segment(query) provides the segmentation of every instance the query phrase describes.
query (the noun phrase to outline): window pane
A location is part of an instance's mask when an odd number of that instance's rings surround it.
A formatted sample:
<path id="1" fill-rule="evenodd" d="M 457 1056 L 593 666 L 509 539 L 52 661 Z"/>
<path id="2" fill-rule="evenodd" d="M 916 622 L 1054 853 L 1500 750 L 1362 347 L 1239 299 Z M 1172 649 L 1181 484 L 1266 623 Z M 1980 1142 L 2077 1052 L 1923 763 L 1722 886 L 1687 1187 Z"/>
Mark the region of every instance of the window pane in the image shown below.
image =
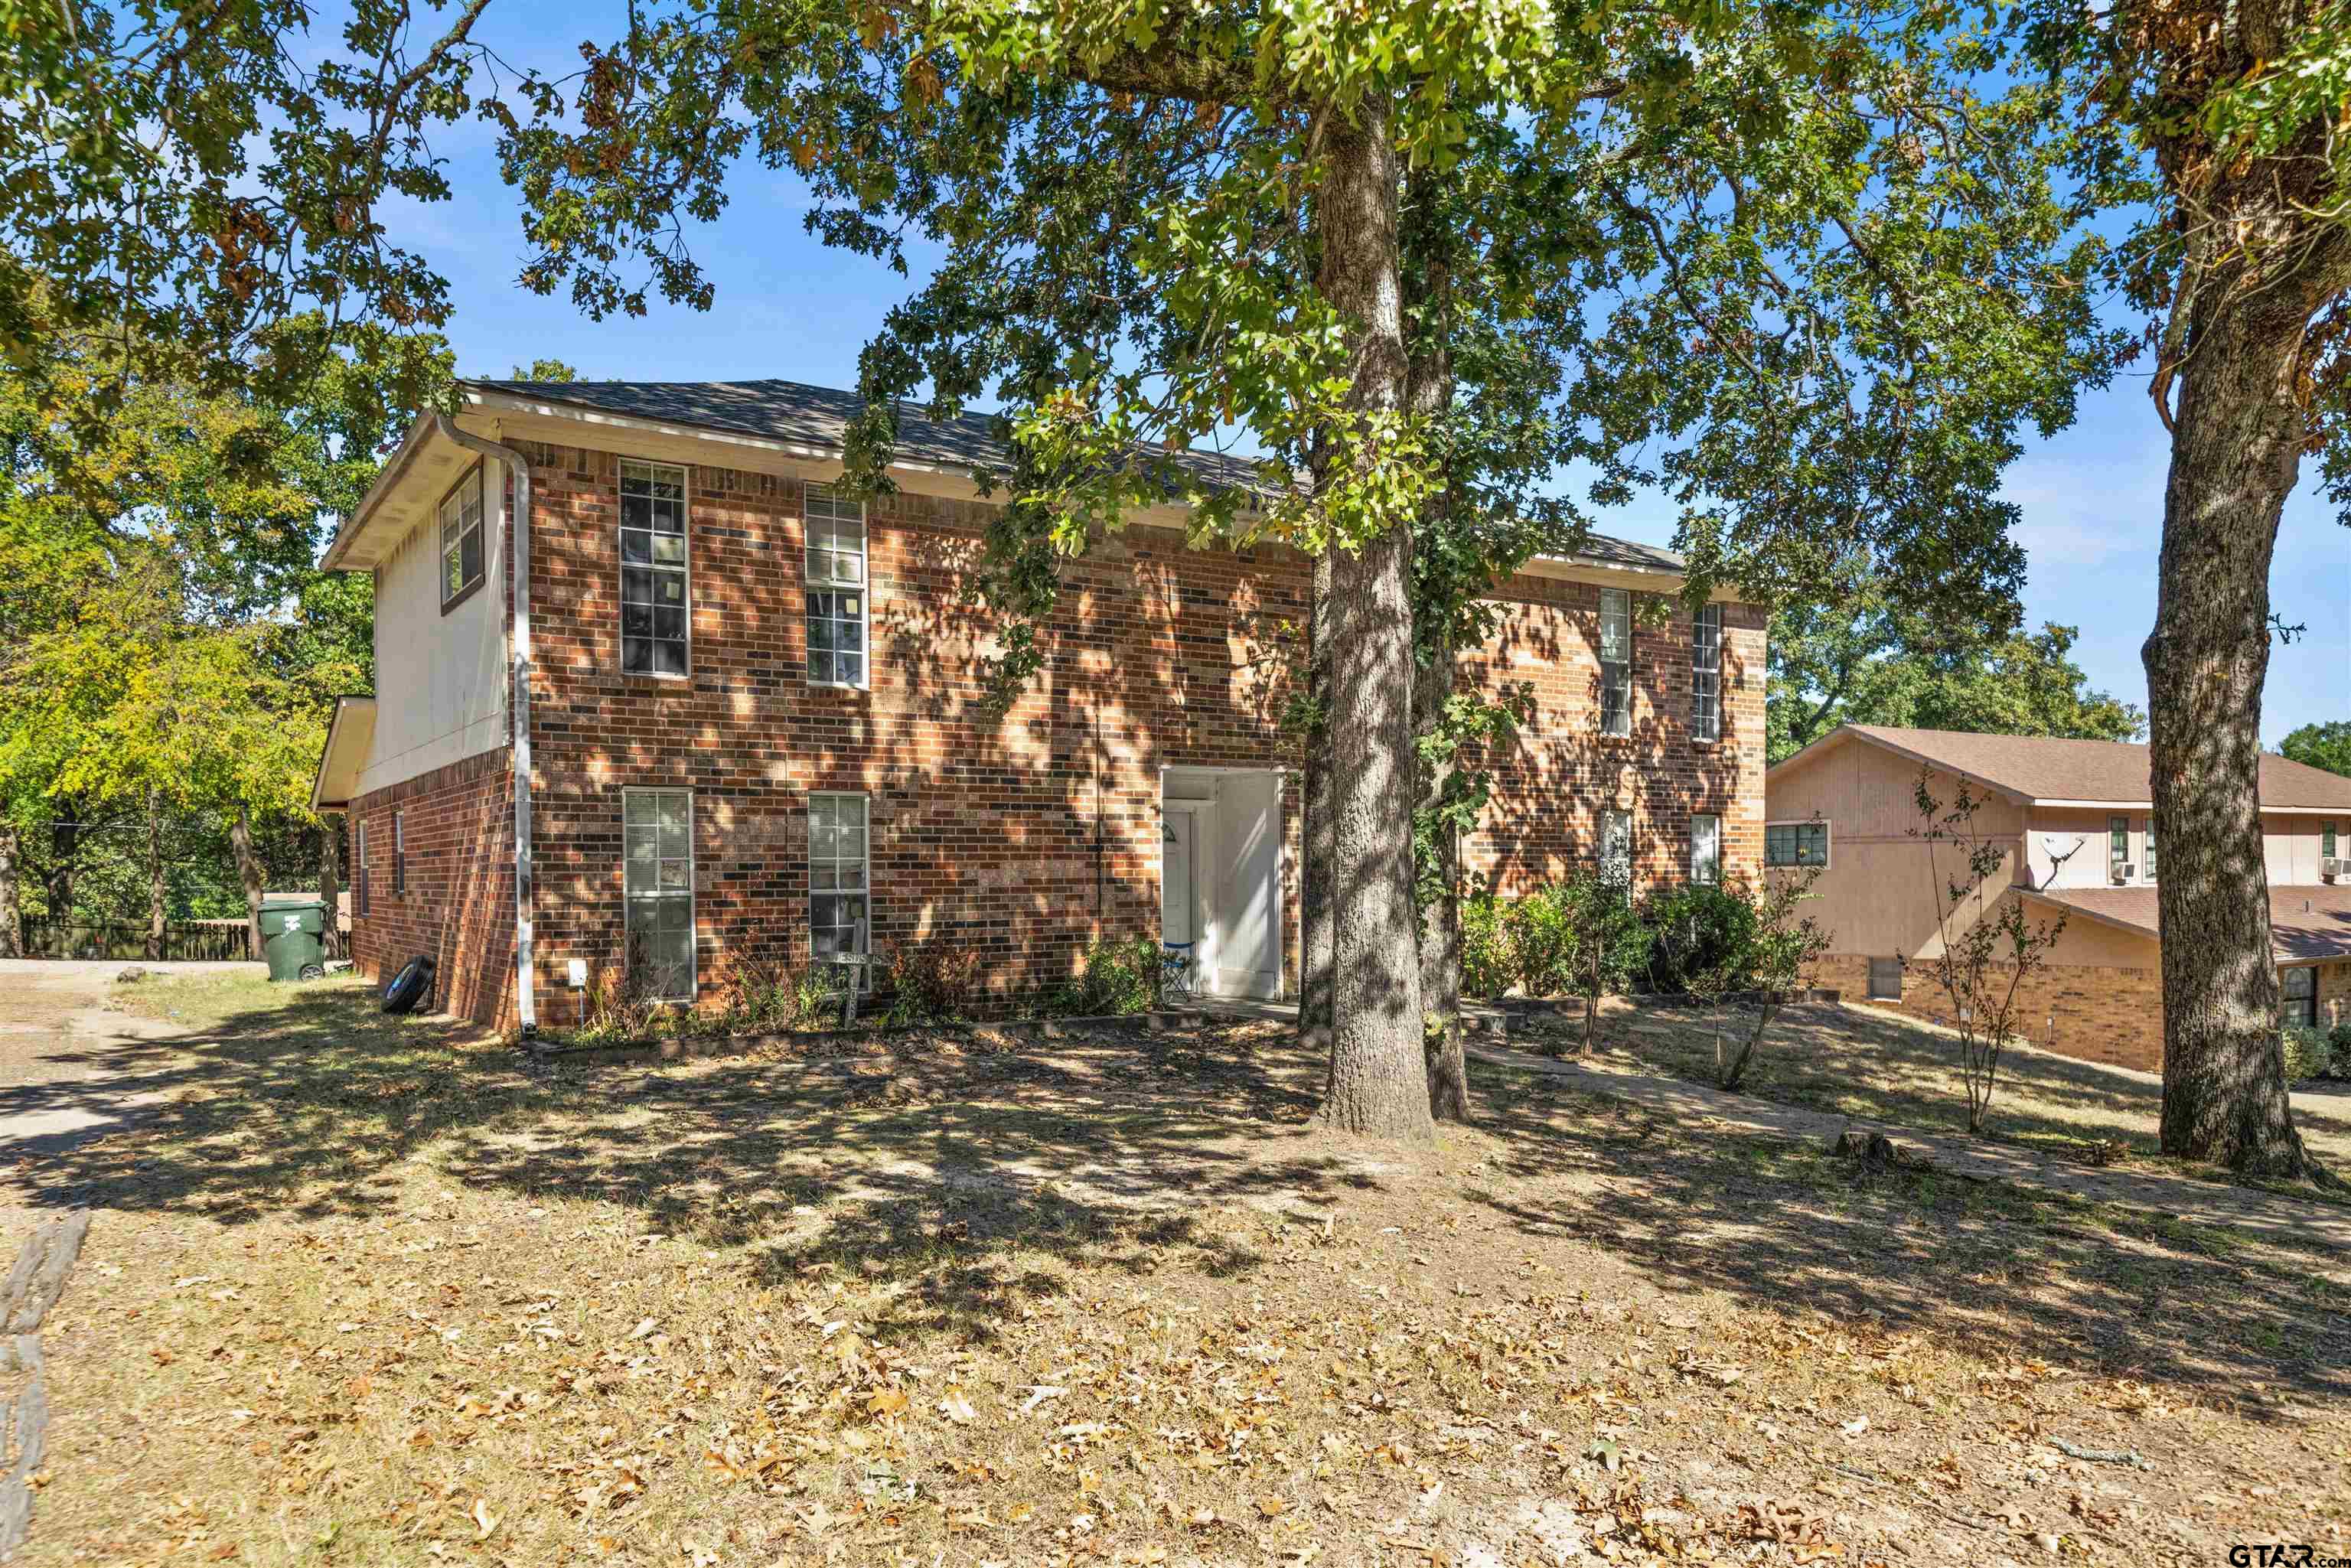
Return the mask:
<path id="1" fill-rule="evenodd" d="M 636 528 L 623 528 L 620 536 L 622 557 L 624 565 L 645 563 L 652 559 L 652 536 L 646 531 Z M 642 574 L 624 573 L 624 582 L 631 577 Z"/>
<path id="2" fill-rule="evenodd" d="M 862 685 L 865 680 L 865 663 L 862 653 L 844 652 L 835 654 L 835 679 L 842 685 Z"/>
<path id="3" fill-rule="evenodd" d="M 838 680 L 834 657 L 831 653 L 811 651 L 809 661 L 809 679 L 812 682 L 831 684 Z"/>

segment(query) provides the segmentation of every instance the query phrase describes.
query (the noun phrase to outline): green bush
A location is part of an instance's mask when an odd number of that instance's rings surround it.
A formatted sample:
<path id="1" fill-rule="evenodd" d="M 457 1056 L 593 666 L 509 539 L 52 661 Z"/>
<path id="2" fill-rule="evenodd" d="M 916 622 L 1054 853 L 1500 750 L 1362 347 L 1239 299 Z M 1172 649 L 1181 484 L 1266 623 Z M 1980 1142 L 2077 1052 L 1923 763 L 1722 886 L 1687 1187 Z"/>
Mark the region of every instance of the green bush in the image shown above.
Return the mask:
<path id="1" fill-rule="evenodd" d="M 1048 999 L 1048 1012 L 1063 1016 L 1098 1016 L 1136 1014 L 1150 1010 L 1156 1003 L 1164 950 L 1159 941 L 1148 936 L 1097 941 L 1085 951 L 1080 975 L 1054 990 Z"/>
<path id="2" fill-rule="evenodd" d="M 1525 997 L 1535 998 L 1552 997 L 1575 989 L 1578 936 L 1568 890 L 1548 886 L 1510 904 L 1504 921 L 1512 977 Z"/>
<path id="3" fill-rule="evenodd" d="M 2282 1026 L 2282 1040 L 2285 1061 L 2285 1075 L 2289 1082 L 2323 1076 L 2333 1065 L 2333 1051 L 2329 1037 L 2311 1025 L 2291 1022 Z"/>
<path id="4" fill-rule="evenodd" d="M 2351 1080 L 2351 1019 L 2335 1025 L 2328 1036 L 2330 1060 L 2326 1075 L 2336 1079 Z"/>
<path id="5" fill-rule="evenodd" d="M 1727 990 L 1749 989 L 1751 979 L 1751 952 L 1758 936 L 1758 914 L 1752 902 L 1721 887 L 1692 884 L 1652 896 L 1642 908 L 1642 918 L 1653 935 L 1644 977 L 1649 990 L 1674 995 L 1688 992 L 1699 977 L 1711 977 Z"/>
<path id="6" fill-rule="evenodd" d="M 1488 891 L 1464 896 L 1460 910 L 1462 946 L 1462 992 L 1468 998 L 1490 998 L 1503 995 L 1516 980 L 1515 968 L 1510 947 L 1506 919 L 1510 906 Z"/>

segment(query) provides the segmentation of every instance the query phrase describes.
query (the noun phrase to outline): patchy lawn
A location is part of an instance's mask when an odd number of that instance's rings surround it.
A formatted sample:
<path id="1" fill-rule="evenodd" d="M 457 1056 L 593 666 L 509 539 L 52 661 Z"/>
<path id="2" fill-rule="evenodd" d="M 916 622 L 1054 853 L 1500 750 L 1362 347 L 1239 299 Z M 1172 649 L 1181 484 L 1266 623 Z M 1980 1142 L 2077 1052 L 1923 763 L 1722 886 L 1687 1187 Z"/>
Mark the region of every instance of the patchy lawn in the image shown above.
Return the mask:
<path id="1" fill-rule="evenodd" d="M 1480 1125 L 1424 1151 L 1353 1141 L 1307 1124 L 1322 1072 L 1275 1025 L 1239 1022 L 1164 1038 L 1120 1030 L 1019 1051 L 940 1033 L 871 1056 L 742 1059 L 544 1075 L 428 1020 L 384 1020 L 350 983 L 271 988 L 243 979 L 139 987 L 132 1003 L 202 1023 L 145 1125 L 15 1170 L 16 1204 L 99 1208 L 84 1259 L 47 1330 L 57 1421 L 28 1555 L 42 1562 L 117 1563 L 873 1563 L 1527 1564 L 1593 1561 L 2218 1563 L 2234 1542 L 2344 1542 L 2351 1533 L 2346 1259 L 1920 1173 L 1871 1173 L 1807 1148 L 1672 1125 L 1532 1075 L 1479 1069 Z"/>
<path id="2" fill-rule="evenodd" d="M 1966 1132 L 1967 1104 L 1956 1037 L 1926 1024 L 1836 1004 L 1807 1004 L 1784 1009 L 1750 1064 L 1741 1091 L 1780 1103 L 1801 1105 L 1899 1126 Z M 2063 1155 L 2092 1156 L 2097 1145 L 2126 1156 L 2159 1155 L 2160 1087 L 2146 1078 L 2096 1064 L 2030 1049 L 2004 1052 L 1986 1128 L 1989 1137 Z M 1699 1082 L 1713 1082 L 1715 1013 L 1696 1008 L 1604 1008 L 1595 1047 L 1650 1069 Z M 2305 1090 L 2294 1094 L 2295 1123 L 2311 1151 L 2335 1168 L 2351 1176 L 2351 1095 Z M 1526 1036 L 1531 1047 L 1574 1048 L 1580 1040 L 1581 1020 L 1538 1020 Z"/>

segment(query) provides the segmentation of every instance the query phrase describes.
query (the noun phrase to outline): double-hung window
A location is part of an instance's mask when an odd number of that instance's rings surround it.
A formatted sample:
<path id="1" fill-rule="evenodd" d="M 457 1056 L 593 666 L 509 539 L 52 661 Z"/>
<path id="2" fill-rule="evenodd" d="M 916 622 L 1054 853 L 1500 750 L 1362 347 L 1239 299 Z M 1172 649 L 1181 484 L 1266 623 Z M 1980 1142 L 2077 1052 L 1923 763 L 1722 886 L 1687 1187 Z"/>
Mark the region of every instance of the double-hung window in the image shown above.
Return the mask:
<path id="1" fill-rule="evenodd" d="M 1690 819 L 1690 875 L 1692 883 L 1706 885 L 1719 885 L 1721 880 L 1720 846 L 1720 818 L 1715 814 L 1693 814 Z"/>
<path id="2" fill-rule="evenodd" d="M 2151 883 L 2158 880 L 2158 833 L 2156 819 L 2151 816 L 2147 819 L 2144 833 L 2142 874 L 2145 880 Z"/>
<path id="3" fill-rule="evenodd" d="M 1625 590 L 1603 588 L 1600 591 L 1600 659 L 1601 664 L 1600 727 L 1603 734 L 1629 737 L 1631 722 L 1632 667 L 1633 635 L 1630 591 Z"/>
<path id="4" fill-rule="evenodd" d="M 395 896 L 404 896 L 407 884 L 404 838 L 404 813 L 395 810 L 392 815 L 393 840 L 392 888 Z"/>
<path id="5" fill-rule="evenodd" d="M 476 464 L 443 498 L 437 510 L 441 560 L 441 606 L 444 612 L 482 583 L 486 559 L 482 465 Z"/>
<path id="6" fill-rule="evenodd" d="M 1710 741 L 1719 738 L 1720 731 L 1720 677 L 1722 643 L 1721 604 L 1709 602 L 1695 612 L 1692 622 L 1692 685 L 1691 727 L 1693 738 Z"/>
<path id="7" fill-rule="evenodd" d="M 1632 882 L 1632 820 L 1629 812 L 1616 810 L 1603 810 L 1599 821 L 1598 871 L 1603 880 L 1615 886 L 1629 889 Z"/>
<path id="8" fill-rule="evenodd" d="M 370 913 L 370 873 L 368 846 L 368 826 L 363 819 L 355 823 L 353 852 L 355 875 L 354 902 L 357 914 L 363 916 Z"/>
<path id="9" fill-rule="evenodd" d="M 858 793 L 815 793 L 810 797 L 810 878 L 811 955 L 817 963 L 835 963 L 865 958 L 870 951 L 870 853 L 867 798 Z"/>
<path id="10" fill-rule="evenodd" d="M 1769 867 L 1797 867 L 1825 866 L 1829 861 L 1829 831 L 1825 821 L 1767 824 L 1765 831 L 1765 864 Z"/>
<path id="11" fill-rule="evenodd" d="M 864 687 L 868 677 L 867 532 L 863 503 L 840 498 L 830 485 L 809 485 L 805 510 L 805 570 L 808 681 L 813 685 Z"/>
<path id="12" fill-rule="evenodd" d="M 645 998 L 661 1000 L 692 1000 L 696 984 L 694 924 L 692 792 L 674 789 L 631 789 L 624 791 L 623 852 L 626 960 Z"/>
<path id="13" fill-rule="evenodd" d="M 684 677 L 688 672 L 688 613 L 690 601 L 684 469 L 678 465 L 624 460 L 621 464 L 619 541 L 622 568 L 622 670 L 626 674 Z"/>
<path id="14" fill-rule="evenodd" d="M 2325 859 L 2334 859 L 2337 857 L 2337 825 L 2331 821 L 2324 825 L 2321 835 L 2321 856 Z"/>
<path id="15" fill-rule="evenodd" d="M 2317 1021 L 2316 969 L 2309 965 L 2280 970 L 2283 1021 L 2315 1027 Z"/>
<path id="16" fill-rule="evenodd" d="M 2116 815 L 2109 817 L 2109 873 L 2111 881 L 2119 882 L 2126 880 L 2129 856 L 2129 825 L 2127 817 Z"/>

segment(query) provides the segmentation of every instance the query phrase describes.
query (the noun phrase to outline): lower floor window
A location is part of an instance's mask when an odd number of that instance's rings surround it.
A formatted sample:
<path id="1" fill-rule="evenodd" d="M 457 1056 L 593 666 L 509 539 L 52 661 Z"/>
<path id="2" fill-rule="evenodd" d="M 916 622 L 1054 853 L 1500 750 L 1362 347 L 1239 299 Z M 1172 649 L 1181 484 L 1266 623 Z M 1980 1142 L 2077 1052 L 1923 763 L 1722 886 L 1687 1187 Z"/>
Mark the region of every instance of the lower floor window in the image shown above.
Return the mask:
<path id="1" fill-rule="evenodd" d="M 2313 967 L 2298 967 L 2281 970 L 2283 1021 L 2315 1027 L 2317 1021 L 2316 969 Z"/>
<path id="2" fill-rule="evenodd" d="M 692 793 L 684 790 L 628 789 L 624 796 L 624 894 L 626 912 L 627 964 L 643 994 L 655 1000 L 692 1000 L 696 988 L 693 895 Z"/>
<path id="3" fill-rule="evenodd" d="M 1902 996 L 1903 965 L 1898 957 L 1878 958 L 1868 958 L 1867 998 L 1874 999 L 1900 1000 Z"/>
<path id="4" fill-rule="evenodd" d="M 1600 831 L 1598 850 L 1598 870 L 1601 880 L 1629 890 L 1633 875 L 1632 827 L 1630 812 L 1604 809 L 1600 814 Z"/>
<path id="5" fill-rule="evenodd" d="M 1715 814 L 1694 814 L 1690 820 L 1691 881 L 1697 884 L 1718 885 L 1721 879 L 1720 845 L 1720 819 Z"/>
<path id="6" fill-rule="evenodd" d="M 817 963 L 837 963 L 862 959 L 870 954 L 870 869 L 867 798 L 857 794 L 820 793 L 810 796 L 810 878 L 811 955 Z"/>

